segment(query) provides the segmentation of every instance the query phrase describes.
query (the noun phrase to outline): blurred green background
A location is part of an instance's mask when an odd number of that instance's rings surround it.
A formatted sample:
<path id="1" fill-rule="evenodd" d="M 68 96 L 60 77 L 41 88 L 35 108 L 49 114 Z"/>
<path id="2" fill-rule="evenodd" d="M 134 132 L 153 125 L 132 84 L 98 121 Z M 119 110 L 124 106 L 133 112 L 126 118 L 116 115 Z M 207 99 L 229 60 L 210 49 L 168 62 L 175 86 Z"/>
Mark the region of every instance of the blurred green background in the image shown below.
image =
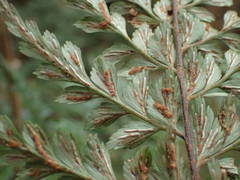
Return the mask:
<path id="1" fill-rule="evenodd" d="M 75 105 L 59 104 L 54 101 L 56 97 L 60 96 L 67 83 L 39 80 L 33 74 L 34 70 L 40 65 L 40 61 L 28 59 L 28 58 L 19 53 L 17 45 L 18 40 L 8 33 L 4 25 L 3 19 L 1 17 L 0 26 L 0 39 L 1 43 L 0 48 L 2 56 L 0 60 L 0 114 L 8 115 L 12 120 L 13 118 L 15 122 L 19 127 L 23 121 L 31 121 L 38 124 L 51 136 L 56 130 L 60 129 L 68 133 L 72 133 L 84 145 L 85 135 L 90 132 L 86 128 L 86 122 L 89 118 L 92 109 L 98 105 L 99 101 L 93 101 L 79 105 Z M 41 31 L 48 30 L 55 33 L 62 44 L 69 39 L 81 48 L 86 68 L 89 72 L 93 59 L 103 50 L 110 46 L 115 42 L 121 40 L 118 36 L 111 34 L 103 33 L 87 34 L 74 27 L 73 24 L 81 17 L 81 13 L 66 6 L 62 0 L 12 0 L 11 2 L 15 4 L 23 19 L 34 19 L 38 24 Z M 10 180 L 15 178 L 17 170 L 9 167 L 2 166 L 0 161 L 0 180 Z M 114 167 L 121 180 L 120 176 L 122 169 L 122 151 L 118 151 L 112 154 Z M 109 127 L 98 130 L 98 133 L 102 140 L 107 140 L 110 134 L 116 130 L 120 123 L 120 121 Z M 214 8 L 211 10 L 217 14 L 217 20 L 215 23 L 215 27 L 220 27 L 224 9 Z M 239 12 L 239 0 L 236 0 L 236 4 L 233 8 Z M 129 149 L 127 153 L 129 157 L 131 153 Z M 50 180 L 57 179 L 57 177 L 51 177 Z"/>

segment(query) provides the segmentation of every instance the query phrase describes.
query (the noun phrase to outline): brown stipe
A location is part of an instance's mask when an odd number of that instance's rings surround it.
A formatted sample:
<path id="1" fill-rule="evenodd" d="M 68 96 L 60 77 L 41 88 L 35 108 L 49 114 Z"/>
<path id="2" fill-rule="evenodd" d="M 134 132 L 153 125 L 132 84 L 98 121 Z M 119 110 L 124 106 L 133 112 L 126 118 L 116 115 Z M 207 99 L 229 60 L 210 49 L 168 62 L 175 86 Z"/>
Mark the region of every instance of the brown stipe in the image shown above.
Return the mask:
<path id="1" fill-rule="evenodd" d="M 192 122 L 190 118 L 189 107 L 189 102 L 186 85 L 186 81 L 184 65 L 183 58 L 183 52 L 180 31 L 178 18 L 179 4 L 180 2 L 177 0 L 172 0 L 173 20 L 173 29 L 174 43 L 176 51 L 176 63 L 177 71 L 176 71 L 180 87 L 180 91 L 182 103 L 181 105 L 182 109 L 184 126 L 185 134 L 185 140 L 186 148 L 188 153 L 189 165 L 190 163 L 191 180 L 198 180 L 200 179 L 199 170 L 197 166 L 197 162 L 195 153 L 193 147 L 194 149 L 193 142 L 193 136 L 191 128 L 192 126 Z"/>

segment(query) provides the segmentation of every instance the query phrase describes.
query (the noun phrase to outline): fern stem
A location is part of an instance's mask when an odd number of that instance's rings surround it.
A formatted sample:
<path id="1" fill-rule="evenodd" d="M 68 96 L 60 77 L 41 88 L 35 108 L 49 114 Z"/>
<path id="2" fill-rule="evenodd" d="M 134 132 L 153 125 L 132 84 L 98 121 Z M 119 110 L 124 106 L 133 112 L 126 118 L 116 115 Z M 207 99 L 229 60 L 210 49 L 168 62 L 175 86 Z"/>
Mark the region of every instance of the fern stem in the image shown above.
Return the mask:
<path id="1" fill-rule="evenodd" d="M 173 31 L 175 47 L 176 51 L 177 65 L 177 76 L 179 81 L 182 103 L 183 118 L 184 122 L 185 136 L 185 140 L 186 148 L 188 153 L 188 157 L 190 162 L 191 178 L 193 180 L 197 180 L 200 178 L 196 160 L 195 157 L 193 143 L 193 137 L 191 129 L 192 125 L 190 120 L 189 107 L 189 101 L 187 97 L 187 91 L 185 83 L 185 78 L 183 60 L 183 53 L 180 40 L 180 34 L 178 18 L 178 4 L 177 0 L 173 0 L 172 2 L 173 14 Z"/>

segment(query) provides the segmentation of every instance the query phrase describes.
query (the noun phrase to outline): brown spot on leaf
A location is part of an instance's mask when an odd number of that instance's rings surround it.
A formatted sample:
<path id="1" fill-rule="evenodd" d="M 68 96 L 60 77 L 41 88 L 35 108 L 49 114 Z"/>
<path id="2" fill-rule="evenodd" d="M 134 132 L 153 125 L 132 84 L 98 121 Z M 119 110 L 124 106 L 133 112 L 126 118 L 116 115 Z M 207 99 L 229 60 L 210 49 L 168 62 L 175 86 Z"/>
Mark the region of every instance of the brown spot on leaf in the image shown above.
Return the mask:
<path id="1" fill-rule="evenodd" d="M 115 87 L 113 81 L 112 82 L 111 70 L 106 70 L 108 71 L 104 71 L 103 76 L 103 82 L 106 87 L 108 90 L 111 96 L 116 96 Z"/>
<path id="2" fill-rule="evenodd" d="M 138 67 L 133 67 L 128 73 L 129 75 L 133 75 L 140 72 L 144 69 L 144 66 L 136 66 Z"/>
<path id="3" fill-rule="evenodd" d="M 129 72 L 128 73 L 129 75 L 133 75 L 143 71 L 145 69 L 150 69 L 155 67 L 151 66 L 137 66 L 132 68 L 131 68 Z"/>
<path id="4" fill-rule="evenodd" d="M 168 119 L 173 117 L 173 114 L 169 111 L 167 107 L 157 102 L 156 103 L 155 101 L 154 106 L 165 118 L 169 118 Z"/>
<path id="5" fill-rule="evenodd" d="M 165 111 L 169 109 L 165 106 L 159 103 L 155 102 L 154 107 L 158 110 L 162 112 L 163 111 Z"/>
<path id="6" fill-rule="evenodd" d="M 172 88 L 162 88 L 162 93 L 166 95 L 168 95 L 174 92 Z"/>
<path id="7" fill-rule="evenodd" d="M 168 168 L 171 169 L 175 169 L 177 168 L 176 159 L 176 148 L 174 143 L 167 143 L 166 146 L 166 150 L 168 162 Z"/>
<path id="8" fill-rule="evenodd" d="M 173 114 L 169 111 L 163 111 L 162 114 L 165 118 L 169 118 L 168 119 L 173 117 Z"/>
<path id="9" fill-rule="evenodd" d="M 57 170 L 65 171 L 67 170 L 63 168 L 56 162 L 55 162 L 45 150 L 42 144 L 42 140 L 39 134 L 29 125 L 27 126 L 29 130 L 29 131 L 31 134 L 33 138 L 36 148 L 39 153 L 43 158 L 48 165 Z"/>
<path id="10" fill-rule="evenodd" d="M 70 54 L 70 57 L 73 62 L 78 66 L 80 65 L 80 61 L 77 56 L 77 55 L 73 53 L 74 54 Z"/>
<path id="11" fill-rule="evenodd" d="M 22 144 L 19 142 L 13 139 L 12 139 L 8 140 L 8 141 L 6 145 L 11 148 L 16 148 L 21 146 Z"/>
<path id="12" fill-rule="evenodd" d="M 100 25 L 98 27 L 101 29 L 106 29 L 108 26 L 110 22 L 105 20 L 106 21 L 104 21 L 98 24 Z"/>
<path id="13" fill-rule="evenodd" d="M 102 15 L 104 18 L 108 23 L 111 22 L 111 18 L 108 13 L 108 11 L 104 2 L 105 1 L 101 1 L 101 3 L 100 1 L 98 5 L 102 14 Z"/>
<path id="14" fill-rule="evenodd" d="M 90 100 L 92 97 L 92 95 L 88 93 L 85 94 L 81 95 L 83 96 L 76 96 L 72 95 L 66 96 L 66 100 L 77 102 Z"/>
<path id="15" fill-rule="evenodd" d="M 53 72 L 40 72 L 41 75 L 46 76 L 50 79 L 57 79 L 61 78 L 61 75 L 57 74 Z"/>

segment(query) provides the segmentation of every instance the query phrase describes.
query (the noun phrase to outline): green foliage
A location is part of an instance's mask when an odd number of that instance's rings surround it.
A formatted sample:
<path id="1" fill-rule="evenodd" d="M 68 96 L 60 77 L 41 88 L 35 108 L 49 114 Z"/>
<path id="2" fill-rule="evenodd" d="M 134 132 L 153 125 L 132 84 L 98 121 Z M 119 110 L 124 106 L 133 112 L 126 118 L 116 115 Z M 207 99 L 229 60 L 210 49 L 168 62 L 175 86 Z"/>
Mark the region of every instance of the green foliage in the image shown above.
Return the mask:
<path id="1" fill-rule="evenodd" d="M 215 19 L 214 15 L 204 7 L 209 6 L 232 6 L 232 0 L 187 0 L 177 1 L 178 9 L 177 17 L 173 7 L 176 1 L 164 0 L 159 1 L 143 0 L 134 0 L 111 2 L 103 0 L 65 0 L 68 5 L 80 11 L 82 15 L 74 25 L 87 33 L 113 33 L 124 39 L 127 43 L 115 43 L 93 59 L 94 64 L 89 72 L 85 67 L 82 53 L 78 46 L 69 41 L 62 44 L 54 34 L 48 31 L 41 33 L 36 23 L 32 21 L 24 21 L 12 5 L 5 0 L 0 0 L 0 11 L 6 18 L 9 31 L 23 41 L 20 45 L 20 51 L 27 56 L 41 60 L 42 65 L 34 74 L 41 79 L 65 82 L 71 82 L 65 89 L 64 94 L 57 98 L 56 102 L 71 104 L 77 104 L 85 102 L 98 102 L 97 108 L 88 108 L 92 115 L 88 119 L 88 127 L 95 128 L 109 125 L 121 120 L 125 120 L 123 127 L 116 130 L 110 138 L 106 147 L 98 139 L 95 135 L 90 135 L 87 141 L 86 154 L 80 153 L 78 146 L 73 137 L 60 134 L 50 141 L 39 128 L 26 122 L 22 132 L 18 132 L 8 118 L 2 117 L 0 121 L 0 138 L 1 146 L 5 147 L 2 158 L 17 158 L 25 163 L 17 177 L 21 179 L 34 178 L 39 179 L 56 173 L 63 177 L 69 176 L 76 179 L 116 180 L 111 164 L 110 156 L 106 149 L 137 149 L 147 144 L 150 148 L 145 148 L 124 163 L 124 177 L 129 180 L 188 179 L 193 175 L 192 162 L 201 171 L 203 167 L 208 166 L 209 170 L 201 174 L 203 178 L 211 176 L 212 179 L 224 179 L 239 178 L 238 168 L 234 163 L 234 159 L 225 155 L 226 151 L 231 151 L 239 145 L 240 138 L 239 109 L 239 72 L 240 68 L 239 37 L 235 30 L 240 28 L 240 18 L 235 11 L 227 11 L 224 16 L 224 23 L 220 30 L 215 29 L 211 24 Z M 211 99 L 223 102 L 222 106 L 214 106 L 210 103 Z M 153 151 L 156 146 L 160 146 L 157 153 Z M 157 159 L 151 158 L 160 154 L 161 158 Z M 186 119 L 186 113 L 190 116 L 189 123 Z M 175 19 L 178 18 L 180 31 L 177 30 L 178 23 Z M 184 64 L 179 63 L 179 59 L 184 59 Z M 189 153 L 187 157 L 180 155 Z M 189 151 L 188 145 L 192 146 Z M 182 53 L 179 52 L 178 45 Z"/>

